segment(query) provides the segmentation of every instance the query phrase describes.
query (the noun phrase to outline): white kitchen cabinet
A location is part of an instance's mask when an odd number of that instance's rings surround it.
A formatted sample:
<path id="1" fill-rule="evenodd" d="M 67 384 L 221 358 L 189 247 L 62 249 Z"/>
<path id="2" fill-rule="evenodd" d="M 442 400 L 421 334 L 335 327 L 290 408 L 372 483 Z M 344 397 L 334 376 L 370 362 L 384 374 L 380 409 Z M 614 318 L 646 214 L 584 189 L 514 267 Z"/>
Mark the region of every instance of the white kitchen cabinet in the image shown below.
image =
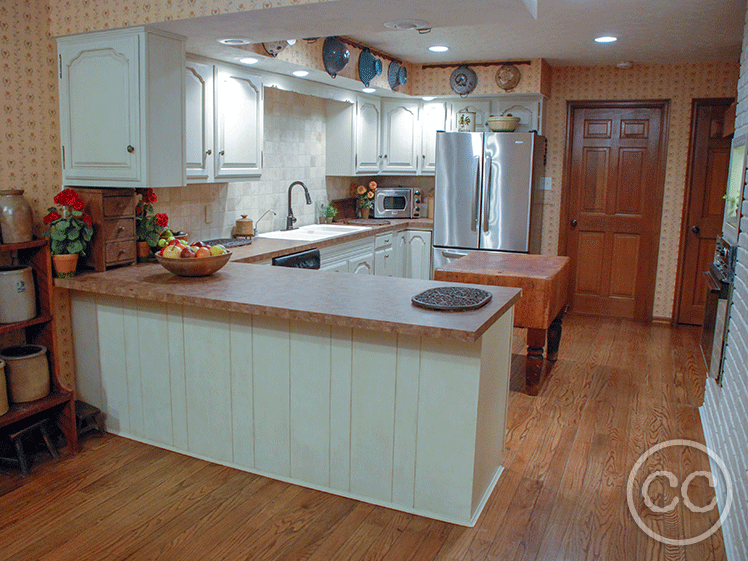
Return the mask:
<path id="1" fill-rule="evenodd" d="M 214 67 L 214 97 L 215 101 L 214 146 L 214 176 L 216 180 L 237 179 L 261 175 L 263 163 L 264 113 L 264 94 L 262 82 L 260 77 L 232 67 L 220 65 Z"/>
<path id="2" fill-rule="evenodd" d="M 390 101 L 384 100 L 382 104 L 382 112 L 383 124 L 382 128 L 383 140 L 382 149 L 383 155 L 382 171 L 386 173 L 416 173 L 418 169 L 418 162 L 421 144 L 421 130 L 419 120 L 419 113 L 420 103 L 416 101 L 396 100 Z"/>
<path id="3" fill-rule="evenodd" d="M 186 132 L 186 174 L 189 183 L 207 183 L 256 177 L 262 174 L 264 128 L 263 124 L 264 100 L 262 81 L 260 77 L 226 65 L 218 65 L 189 58 L 186 63 L 185 80 L 186 99 L 185 108 Z"/>
<path id="4" fill-rule="evenodd" d="M 446 130 L 447 118 L 447 102 L 423 102 L 420 114 L 421 136 L 421 156 L 419 170 L 420 174 L 434 174 L 436 167 L 436 132 L 440 130 Z"/>
<path id="5" fill-rule="evenodd" d="M 214 180 L 213 168 L 214 140 L 213 131 L 214 116 L 213 65 L 188 59 L 186 65 L 185 79 L 186 175 L 188 183 L 208 183 Z"/>
<path id="6" fill-rule="evenodd" d="M 183 185 L 185 180 L 184 133 L 184 37 L 134 26 L 128 29 L 65 37 L 57 39 L 59 62 L 58 68 L 63 184 L 70 185 L 105 187 L 159 187 Z"/>
<path id="7" fill-rule="evenodd" d="M 544 96 L 539 94 L 534 95 L 516 96 L 517 95 L 497 97 L 491 101 L 491 114 L 496 115 L 503 115 L 510 114 L 521 119 L 516 132 L 528 132 L 535 129 L 539 134 L 543 134 L 544 126 Z"/>
<path id="8" fill-rule="evenodd" d="M 398 277 L 402 276 L 402 269 L 399 257 L 401 254 L 396 244 L 396 234 L 392 232 L 380 235 L 375 237 L 374 262 L 374 274 L 380 276 L 387 276 Z"/>
<path id="9" fill-rule="evenodd" d="M 431 232 L 427 230 L 406 230 L 403 237 L 404 255 L 404 268 L 402 276 L 406 278 L 429 279 L 431 274 Z"/>
<path id="10" fill-rule="evenodd" d="M 329 100 L 326 105 L 326 175 L 335 176 L 350 176 L 358 174 L 379 174 L 381 159 L 380 133 L 381 121 L 381 104 L 379 98 L 371 96 L 355 96 L 349 101 Z"/>
<path id="11" fill-rule="evenodd" d="M 379 101 L 360 97 L 357 102 L 356 154 L 354 161 L 356 173 L 379 173 L 381 158 L 380 143 L 380 126 L 381 114 Z"/>
<path id="12" fill-rule="evenodd" d="M 320 253 L 321 263 L 320 270 L 335 272 L 346 272 L 356 274 L 374 274 L 374 238 L 365 238 L 366 239 L 341 244 L 334 246 L 320 249 Z"/>
<path id="13" fill-rule="evenodd" d="M 464 112 L 475 113 L 475 132 L 484 132 L 489 130 L 486 124 L 487 118 L 491 113 L 491 104 L 490 100 L 483 101 L 467 100 L 450 102 L 449 107 L 449 112 L 447 126 L 446 130 L 451 131 L 458 131 L 457 122 L 459 117 L 459 113 Z"/>

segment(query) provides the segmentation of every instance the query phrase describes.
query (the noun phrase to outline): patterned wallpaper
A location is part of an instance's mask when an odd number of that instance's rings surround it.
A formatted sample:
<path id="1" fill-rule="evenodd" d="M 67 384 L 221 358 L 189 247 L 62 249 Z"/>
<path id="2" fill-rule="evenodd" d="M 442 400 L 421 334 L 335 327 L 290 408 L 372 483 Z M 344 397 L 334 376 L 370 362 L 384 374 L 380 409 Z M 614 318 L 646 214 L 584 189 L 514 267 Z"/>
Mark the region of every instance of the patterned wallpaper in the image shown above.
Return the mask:
<path id="1" fill-rule="evenodd" d="M 0 3 L 0 72 L 2 104 L 2 122 L 0 140 L 0 189 L 23 189 L 34 210 L 35 222 L 39 224 L 41 215 L 52 202 L 53 195 L 60 189 L 59 129 L 56 67 L 56 45 L 49 32 L 46 8 L 41 0 L 22 0 Z"/>
<path id="2" fill-rule="evenodd" d="M 670 99 L 670 108 L 666 172 L 656 286 L 653 314 L 655 318 L 670 318 L 672 314 L 677 271 L 682 211 L 685 188 L 692 98 L 735 97 L 737 90 L 739 65 L 736 61 L 723 63 L 637 66 L 627 70 L 610 67 L 559 67 L 552 70 L 552 93 L 547 112 L 547 136 L 549 140 L 548 170 L 553 179 L 553 190 L 546 197 L 546 221 L 544 225 L 543 252 L 553 254 L 557 253 L 566 121 L 566 103 L 570 100 L 605 100 Z"/>
<path id="3" fill-rule="evenodd" d="M 49 0 L 49 6 L 51 31 L 53 36 L 63 35 L 158 22 L 270 8 L 274 8 L 291 5 L 316 3 L 334 0 L 145 0 Z M 33 3 L 40 3 L 44 0 L 32 0 Z"/>

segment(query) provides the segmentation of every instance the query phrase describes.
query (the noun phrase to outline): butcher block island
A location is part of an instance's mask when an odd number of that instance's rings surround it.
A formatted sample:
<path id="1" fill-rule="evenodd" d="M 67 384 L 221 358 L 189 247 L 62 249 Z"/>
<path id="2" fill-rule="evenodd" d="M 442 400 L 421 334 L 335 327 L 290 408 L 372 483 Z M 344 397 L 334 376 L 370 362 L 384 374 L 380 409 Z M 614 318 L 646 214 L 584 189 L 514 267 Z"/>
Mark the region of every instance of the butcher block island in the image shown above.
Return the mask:
<path id="1" fill-rule="evenodd" d="M 514 304 L 520 299 L 519 289 L 490 286 L 472 286 L 491 292 L 491 301 L 481 308 L 462 312 L 436 312 L 411 305 L 411 297 L 425 290 L 451 283 L 294 269 L 230 262 L 214 275 L 198 278 L 175 277 L 156 264 L 139 265 L 55 281 L 70 294 L 79 398 L 103 409 L 110 432 L 143 442 L 281 480 L 462 525 L 474 525 L 499 476 L 505 434 Z"/>

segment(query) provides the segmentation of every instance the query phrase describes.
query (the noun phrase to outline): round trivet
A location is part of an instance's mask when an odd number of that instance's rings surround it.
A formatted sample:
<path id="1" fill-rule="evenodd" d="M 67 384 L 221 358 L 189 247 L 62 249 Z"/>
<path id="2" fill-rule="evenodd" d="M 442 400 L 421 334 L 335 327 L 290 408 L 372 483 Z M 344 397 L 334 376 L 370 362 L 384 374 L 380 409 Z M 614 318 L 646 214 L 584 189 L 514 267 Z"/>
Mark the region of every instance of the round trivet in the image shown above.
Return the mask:
<path id="1" fill-rule="evenodd" d="M 465 287 L 439 287 L 427 290 L 412 297 L 412 303 L 417 306 L 428 309 L 442 311 L 464 311 L 476 309 L 481 307 L 488 303 L 492 298 L 492 294 L 484 290 Z"/>

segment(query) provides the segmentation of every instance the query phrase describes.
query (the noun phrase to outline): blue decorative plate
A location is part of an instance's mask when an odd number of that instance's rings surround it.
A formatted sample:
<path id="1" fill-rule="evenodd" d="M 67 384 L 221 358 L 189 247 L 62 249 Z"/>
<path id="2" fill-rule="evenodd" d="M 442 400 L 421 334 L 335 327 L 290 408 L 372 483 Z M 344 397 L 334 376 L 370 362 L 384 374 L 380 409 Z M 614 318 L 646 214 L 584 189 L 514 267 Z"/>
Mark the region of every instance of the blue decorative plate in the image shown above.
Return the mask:
<path id="1" fill-rule="evenodd" d="M 376 62 L 381 62 L 373 56 L 369 48 L 366 48 L 361 51 L 359 58 L 358 65 L 359 76 L 363 84 L 368 88 L 372 79 L 378 75 L 376 71 Z"/>
<path id="2" fill-rule="evenodd" d="M 388 70 L 388 82 L 390 87 L 394 92 L 399 86 L 398 77 L 400 66 L 397 62 L 393 60 L 389 65 Z"/>

